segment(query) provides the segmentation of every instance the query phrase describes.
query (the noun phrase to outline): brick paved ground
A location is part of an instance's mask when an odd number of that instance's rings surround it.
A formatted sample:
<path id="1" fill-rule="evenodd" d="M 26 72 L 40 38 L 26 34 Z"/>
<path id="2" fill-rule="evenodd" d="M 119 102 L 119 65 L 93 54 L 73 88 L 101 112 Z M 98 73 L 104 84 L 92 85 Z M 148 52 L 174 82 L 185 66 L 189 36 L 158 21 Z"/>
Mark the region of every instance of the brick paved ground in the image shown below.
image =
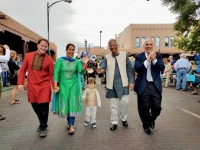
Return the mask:
<path id="1" fill-rule="evenodd" d="M 50 112 L 49 119 L 48 136 L 45 138 L 40 138 L 36 130 L 38 126 L 38 121 L 35 114 L 32 109 L 31 105 L 27 102 L 26 91 L 19 93 L 17 97 L 21 100 L 21 104 L 15 105 L 14 106 L 9 104 L 10 100 L 10 91 L 3 93 L 3 96 L 0 100 L 0 111 L 6 118 L 6 120 L 0 122 L 0 150 L 92 150 L 90 149 L 99 150 L 174 150 L 184 150 L 182 149 L 196 150 L 200 150 L 200 118 L 191 115 L 182 110 L 183 109 L 194 113 L 200 116 L 200 104 L 198 101 L 200 98 L 198 95 L 190 95 L 190 91 L 182 92 L 184 91 L 178 91 L 173 88 L 165 88 L 163 94 L 162 112 L 160 116 L 156 121 L 156 126 L 151 136 L 144 133 L 141 122 L 138 115 L 136 96 L 132 91 L 130 95 L 130 103 L 128 113 L 128 119 L 129 127 L 126 129 L 119 123 L 117 130 L 113 132 L 109 130 L 110 122 L 110 115 L 109 102 L 104 97 L 105 94 L 104 85 L 97 85 L 97 86 L 100 92 L 102 100 L 102 107 L 98 109 L 97 120 L 97 128 L 92 130 L 90 126 L 85 127 L 83 123 L 84 123 L 85 104 L 83 102 L 83 116 L 76 118 L 76 131 L 74 135 L 69 135 L 66 129 L 66 119 L 61 119 L 51 113 Z"/>

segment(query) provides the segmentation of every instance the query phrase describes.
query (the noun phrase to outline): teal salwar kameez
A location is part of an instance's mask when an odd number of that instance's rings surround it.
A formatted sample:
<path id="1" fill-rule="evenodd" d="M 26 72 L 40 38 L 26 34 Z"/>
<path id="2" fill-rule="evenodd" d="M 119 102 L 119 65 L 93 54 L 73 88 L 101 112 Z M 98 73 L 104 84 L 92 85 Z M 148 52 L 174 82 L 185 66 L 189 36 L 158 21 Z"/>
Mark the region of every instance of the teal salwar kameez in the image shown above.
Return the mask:
<path id="1" fill-rule="evenodd" d="M 60 117 L 67 117 L 68 122 L 70 126 L 74 125 L 75 116 L 80 116 L 82 112 L 82 107 L 81 103 L 82 99 L 82 90 L 81 81 L 82 65 L 80 61 L 76 59 L 72 58 L 64 57 L 60 57 L 56 62 L 54 69 L 54 82 L 58 82 L 59 92 L 54 95 L 53 96 L 52 108 L 52 112 L 56 113 Z"/>

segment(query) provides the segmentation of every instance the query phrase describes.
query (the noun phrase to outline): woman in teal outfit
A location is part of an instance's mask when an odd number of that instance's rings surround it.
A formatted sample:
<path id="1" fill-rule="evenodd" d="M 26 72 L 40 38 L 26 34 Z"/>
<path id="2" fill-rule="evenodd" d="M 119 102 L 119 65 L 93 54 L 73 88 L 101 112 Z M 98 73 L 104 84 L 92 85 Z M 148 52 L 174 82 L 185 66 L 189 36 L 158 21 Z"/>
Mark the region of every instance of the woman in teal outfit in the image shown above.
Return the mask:
<path id="1" fill-rule="evenodd" d="M 69 133 L 73 133 L 75 132 L 74 125 L 75 120 L 75 116 L 80 116 L 82 111 L 81 100 L 82 102 L 82 96 L 81 77 L 83 70 L 85 70 L 85 65 L 88 61 L 88 58 L 83 58 L 83 64 L 78 60 L 72 57 L 74 57 L 75 46 L 71 43 L 66 46 L 66 57 L 61 57 L 57 59 L 54 70 L 54 92 L 56 93 L 55 102 L 53 102 L 53 111 L 59 115 L 59 117 L 67 117 Z"/>

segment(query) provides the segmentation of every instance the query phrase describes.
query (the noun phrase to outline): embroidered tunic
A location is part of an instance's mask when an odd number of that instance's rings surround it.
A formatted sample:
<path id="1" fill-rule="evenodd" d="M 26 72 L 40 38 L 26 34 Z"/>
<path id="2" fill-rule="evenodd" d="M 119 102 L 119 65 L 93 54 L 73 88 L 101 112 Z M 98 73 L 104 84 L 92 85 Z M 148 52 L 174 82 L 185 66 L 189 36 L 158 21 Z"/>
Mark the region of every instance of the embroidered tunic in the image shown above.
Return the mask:
<path id="1" fill-rule="evenodd" d="M 80 116 L 82 112 L 82 108 L 81 104 L 82 98 L 82 90 L 81 86 L 80 73 L 82 73 L 82 65 L 80 61 L 76 59 L 64 57 L 60 57 L 62 58 L 58 58 L 55 65 L 54 76 L 54 82 L 58 82 L 59 90 L 59 91 L 60 92 L 56 93 L 55 104 L 53 112 L 55 112 L 57 113 L 59 117 L 65 117 L 69 114 L 71 116 Z"/>
<path id="2" fill-rule="evenodd" d="M 24 84 L 24 80 L 26 73 L 27 70 L 28 72 L 28 88 L 27 93 L 28 91 L 28 101 L 31 103 L 41 103 L 50 102 L 51 100 L 51 83 L 53 86 L 53 69 L 54 71 L 53 60 L 47 54 L 41 55 L 40 55 L 36 52 L 33 52 L 26 54 L 25 58 L 21 67 L 20 70 L 18 78 L 18 85 L 22 85 Z"/>

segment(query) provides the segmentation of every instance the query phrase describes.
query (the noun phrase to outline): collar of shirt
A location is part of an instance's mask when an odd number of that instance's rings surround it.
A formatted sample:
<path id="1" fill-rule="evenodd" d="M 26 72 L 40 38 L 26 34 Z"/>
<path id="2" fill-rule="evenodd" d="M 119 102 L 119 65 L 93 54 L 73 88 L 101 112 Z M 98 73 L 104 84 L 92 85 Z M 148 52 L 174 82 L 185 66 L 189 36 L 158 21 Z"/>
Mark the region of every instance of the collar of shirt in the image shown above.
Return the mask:
<path id="1" fill-rule="evenodd" d="M 147 58 L 149 54 L 147 54 L 146 50 L 145 53 L 146 58 Z"/>

